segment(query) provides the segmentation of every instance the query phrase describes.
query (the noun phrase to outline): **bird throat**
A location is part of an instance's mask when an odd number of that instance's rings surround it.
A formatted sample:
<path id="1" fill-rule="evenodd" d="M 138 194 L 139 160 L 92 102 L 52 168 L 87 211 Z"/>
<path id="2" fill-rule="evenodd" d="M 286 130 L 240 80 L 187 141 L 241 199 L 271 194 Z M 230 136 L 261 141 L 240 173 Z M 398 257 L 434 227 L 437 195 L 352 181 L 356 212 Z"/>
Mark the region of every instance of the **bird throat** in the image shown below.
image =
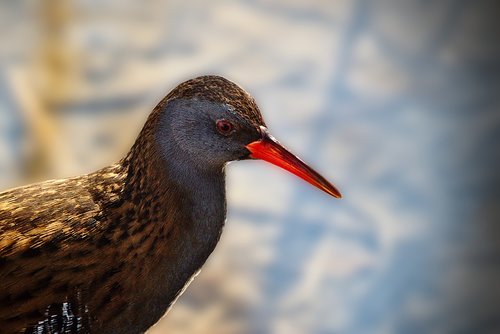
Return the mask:
<path id="1" fill-rule="evenodd" d="M 102 317 L 103 330 L 117 322 L 130 321 L 131 326 L 144 331 L 155 323 L 167 310 L 181 293 L 184 287 L 199 270 L 214 249 L 220 237 L 225 220 L 226 210 L 224 170 L 210 172 L 197 170 L 196 168 L 181 170 L 174 157 L 159 153 L 155 144 L 142 134 L 139 138 L 127 157 L 114 167 L 122 182 L 122 186 L 115 199 L 106 214 L 110 222 L 108 234 L 110 243 L 114 249 L 112 256 L 126 261 L 116 277 L 123 289 L 125 306 L 118 317 L 110 318 Z M 102 172 L 94 177 L 102 177 Z"/>

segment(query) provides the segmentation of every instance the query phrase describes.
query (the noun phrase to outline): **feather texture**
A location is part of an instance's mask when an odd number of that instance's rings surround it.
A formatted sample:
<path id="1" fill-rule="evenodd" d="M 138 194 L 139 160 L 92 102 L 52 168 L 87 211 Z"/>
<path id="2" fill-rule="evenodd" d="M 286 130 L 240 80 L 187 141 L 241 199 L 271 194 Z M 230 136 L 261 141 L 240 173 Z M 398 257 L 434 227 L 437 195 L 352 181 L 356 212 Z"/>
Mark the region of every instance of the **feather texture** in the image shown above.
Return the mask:
<path id="1" fill-rule="evenodd" d="M 223 167 L 213 175 L 201 175 L 189 170 L 194 185 L 182 184 L 171 172 L 156 139 L 159 120 L 169 101 L 176 99 L 198 99 L 221 103 L 239 111 L 244 119 L 253 124 L 263 124 L 258 108 L 250 95 L 233 83 L 220 77 L 208 76 L 191 80 L 178 86 L 154 109 L 128 155 L 118 163 L 90 174 L 62 180 L 48 181 L 14 189 L 0 193 L 0 333 L 137 333 L 145 331 L 160 318 L 176 298 L 184 286 L 203 264 L 218 242 L 224 222 L 226 210 Z"/>

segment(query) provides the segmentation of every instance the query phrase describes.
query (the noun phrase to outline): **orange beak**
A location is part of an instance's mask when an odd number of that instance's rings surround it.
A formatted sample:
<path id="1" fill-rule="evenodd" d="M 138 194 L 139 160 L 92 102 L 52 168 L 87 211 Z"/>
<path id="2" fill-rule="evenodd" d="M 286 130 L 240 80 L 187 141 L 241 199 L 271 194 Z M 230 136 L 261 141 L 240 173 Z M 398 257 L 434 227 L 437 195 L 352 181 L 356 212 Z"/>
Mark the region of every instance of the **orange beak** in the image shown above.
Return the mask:
<path id="1" fill-rule="evenodd" d="M 256 159 L 261 159 L 280 167 L 292 173 L 332 196 L 338 198 L 342 197 L 339 191 L 332 184 L 297 157 L 286 149 L 273 137 L 268 133 L 267 129 L 261 126 L 260 129 L 262 134 L 262 138 L 247 145 L 246 148 L 251 152 L 250 157 Z"/>

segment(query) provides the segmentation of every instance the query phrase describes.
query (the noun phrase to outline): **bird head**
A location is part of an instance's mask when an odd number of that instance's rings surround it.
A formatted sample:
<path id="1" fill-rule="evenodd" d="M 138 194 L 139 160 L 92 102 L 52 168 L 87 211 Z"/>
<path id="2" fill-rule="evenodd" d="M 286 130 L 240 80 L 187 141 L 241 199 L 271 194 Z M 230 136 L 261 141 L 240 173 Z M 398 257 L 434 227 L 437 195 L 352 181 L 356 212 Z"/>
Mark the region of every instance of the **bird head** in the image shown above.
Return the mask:
<path id="1" fill-rule="evenodd" d="M 177 157 L 184 156 L 193 164 L 203 169 L 221 170 L 229 161 L 248 159 L 261 159 L 283 168 L 329 194 L 340 199 L 340 192 L 329 182 L 305 163 L 285 148 L 270 134 L 254 99 L 244 90 L 233 82 L 218 76 L 201 76 L 182 83 L 169 93 L 159 106 L 161 110 L 159 140 L 164 148 Z"/>

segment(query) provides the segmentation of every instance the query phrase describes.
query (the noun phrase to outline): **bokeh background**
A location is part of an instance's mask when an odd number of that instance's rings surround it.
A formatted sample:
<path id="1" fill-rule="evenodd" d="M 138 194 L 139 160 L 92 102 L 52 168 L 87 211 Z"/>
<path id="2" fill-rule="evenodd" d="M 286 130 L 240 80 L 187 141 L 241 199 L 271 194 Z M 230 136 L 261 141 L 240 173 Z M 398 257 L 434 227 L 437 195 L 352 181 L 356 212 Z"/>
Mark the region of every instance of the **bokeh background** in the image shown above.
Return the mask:
<path id="1" fill-rule="evenodd" d="M 137 0 L 19 0 L 0 2 L 0 190 L 43 179 L 67 177 L 90 172 L 120 159 L 132 144 L 150 110 L 177 83 L 200 74 L 220 74 L 240 84 L 255 96 L 274 135 L 338 186 L 345 197 L 341 201 L 333 199 L 276 168 L 255 161 L 231 164 L 228 170 L 228 222 L 220 244 L 196 280 L 168 314 L 150 333 L 320 333 L 500 333 L 500 72 L 499 1 L 349 0 L 206 1 L 198 0 L 141 1 Z"/>

